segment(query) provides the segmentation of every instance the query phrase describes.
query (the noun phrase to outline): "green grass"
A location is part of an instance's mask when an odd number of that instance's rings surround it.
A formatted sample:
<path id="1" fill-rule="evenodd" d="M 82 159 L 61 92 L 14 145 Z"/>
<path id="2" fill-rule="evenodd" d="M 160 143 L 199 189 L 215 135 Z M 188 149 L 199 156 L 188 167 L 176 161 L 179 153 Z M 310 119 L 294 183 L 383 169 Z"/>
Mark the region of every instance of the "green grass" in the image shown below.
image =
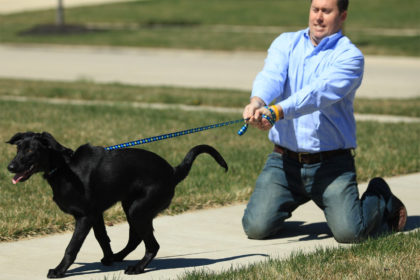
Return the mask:
<path id="1" fill-rule="evenodd" d="M 21 102 L 0 100 L 0 138 L 3 143 L 18 131 L 49 131 L 64 145 L 74 149 L 87 142 L 96 145 L 106 146 L 157 135 L 240 118 L 237 113 L 214 113 L 205 111 L 189 112 L 174 109 L 168 110 L 136 109 L 119 101 L 126 100 L 137 100 L 137 94 L 147 96 L 164 90 L 166 97 L 153 99 L 153 102 L 167 102 L 178 103 L 178 99 L 192 98 L 196 95 L 203 97 L 201 103 L 206 104 L 218 99 L 220 95 L 233 95 L 232 101 L 226 101 L 223 106 L 234 107 L 241 102 L 247 102 L 249 94 L 242 92 L 230 92 L 195 89 L 188 92 L 174 88 L 155 88 L 114 85 L 98 85 L 83 82 L 75 83 L 36 82 L 0 80 L 0 96 L 9 95 L 38 97 L 43 96 L 67 99 L 112 100 L 116 105 L 84 105 L 52 104 L 40 102 Z M 195 145 L 205 143 L 212 145 L 219 150 L 229 164 L 229 172 L 225 173 L 209 156 L 200 156 L 195 163 L 189 177 L 177 187 L 176 195 L 166 214 L 175 214 L 190 210 L 231 204 L 246 201 L 252 191 L 255 180 L 264 163 L 266 155 L 273 149 L 266 137 L 266 133 L 251 129 L 242 137 L 236 136 L 239 125 L 216 129 L 138 147 L 158 153 L 174 165 L 178 164 L 190 148 Z M 0 154 L 0 240 L 13 240 L 25 237 L 68 230 L 72 228 L 73 222 L 71 217 L 62 213 L 52 200 L 50 188 L 40 175 L 35 175 L 29 181 L 15 186 L 11 184 L 12 175 L 6 171 L 7 164 L 15 154 L 14 146 L 3 144 Z M 358 122 L 358 154 L 356 161 L 359 182 L 363 182 L 374 176 L 392 176 L 420 171 L 418 138 L 420 127 L 418 123 L 408 123 L 388 124 L 372 122 Z M 113 223 L 125 220 L 119 205 L 106 212 L 106 220 Z M 410 108 L 412 100 L 400 100 L 394 104 L 404 108 Z M 381 101 L 372 102 L 368 108 L 377 107 L 378 111 L 386 108 Z"/>
<path id="2" fill-rule="evenodd" d="M 243 108 L 244 104 L 249 101 L 249 92 L 237 90 L 211 89 L 202 89 L 171 87 L 132 86 L 120 84 L 99 84 L 81 81 L 77 82 L 51 82 L 5 79 L 0 79 L 0 96 L 4 96 L 41 98 L 55 98 L 67 100 L 86 100 L 93 101 L 98 100 L 116 102 L 128 102 L 178 104 L 201 106 L 228 107 L 233 108 Z M 420 117 L 420 98 L 402 99 L 404 100 L 392 99 L 371 99 L 359 98 L 355 100 L 355 112 L 362 114 L 377 114 L 394 115 L 414 117 Z"/>
<path id="3" fill-rule="evenodd" d="M 393 235 L 371 240 L 350 247 L 332 248 L 321 248 L 312 253 L 296 252 L 285 260 L 272 259 L 259 263 L 240 268 L 233 268 L 218 274 L 199 270 L 189 273 L 178 279 L 187 280 L 252 280 L 264 280 L 268 279 L 287 280 L 309 279 L 324 280 L 359 279 L 367 280 L 388 279 L 420 279 L 420 230 L 409 234 Z"/>
<path id="4" fill-rule="evenodd" d="M 88 100 L 92 101 L 97 100 L 119 102 L 163 103 L 170 104 L 199 105 L 203 105 L 221 107 L 233 107 L 242 108 L 245 103 L 249 101 L 249 92 L 234 90 L 196 89 L 190 88 L 163 87 L 133 86 L 118 84 L 99 84 L 88 82 L 47 82 L 23 80 L 0 79 L 0 95 L 53 98 L 67 99 Z"/>
<path id="5" fill-rule="evenodd" d="M 285 0 L 281 1 L 267 0 L 154 0 L 65 9 L 65 15 L 67 24 L 88 26 L 101 29 L 89 33 L 77 34 L 22 35 L 21 33 L 40 25 L 53 24 L 55 19 L 55 9 L 0 16 L 0 42 L 30 43 L 77 44 L 148 47 L 231 50 L 254 50 L 265 51 L 271 42 L 279 33 L 307 27 L 309 0 Z M 417 0 L 394 1 L 390 0 L 372 0 L 368 2 L 361 0 L 354 0 L 350 2 L 349 15 L 345 28 L 346 32 L 362 50 L 366 54 L 383 54 L 420 56 L 420 35 L 411 36 L 387 36 L 370 32 L 367 28 L 391 28 L 396 29 L 405 28 L 419 30 L 418 12 L 420 5 Z M 261 28 L 255 33 L 254 26 Z"/>
<path id="6" fill-rule="evenodd" d="M 121 106 L 80 106 L 52 105 L 36 103 L 0 102 L 0 137 L 4 143 L 16 132 L 29 130 L 38 131 L 49 131 L 63 144 L 74 149 L 84 143 L 89 142 L 94 145 L 111 145 L 137 139 L 228 120 L 239 117 L 231 114 L 217 114 L 184 112 L 177 110 L 170 111 L 137 109 Z M 170 214 L 217 205 L 224 205 L 245 200 L 249 195 L 256 173 L 247 170 L 259 170 L 264 160 L 262 153 L 268 153 L 270 146 L 264 135 L 260 135 L 255 131 L 249 131 L 248 137 L 239 139 L 235 132 L 239 127 L 218 128 L 218 131 L 199 133 L 170 140 L 145 145 L 141 147 L 158 153 L 174 165 L 178 164 L 192 146 L 204 143 L 211 144 L 220 151 L 229 163 L 230 170 L 226 174 L 210 157 L 202 156 L 195 161 L 190 177 L 178 186 L 174 200 L 167 213 Z M 73 223 L 72 218 L 62 213 L 51 199 L 51 190 L 38 174 L 27 182 L 16 186 L 11 184 L 11 176 L 6 169 L 7 162 L 12 158 L 15 151 L 14 147 L 4 144 L 0 155 L 0 240 L 6 240 L 70 229 Z M 118 207 L 108 212 L 107 220 L 114 222 L 124 220 L 122 210 Z M 258 159 L 253 157 L 262 154 Z"/>

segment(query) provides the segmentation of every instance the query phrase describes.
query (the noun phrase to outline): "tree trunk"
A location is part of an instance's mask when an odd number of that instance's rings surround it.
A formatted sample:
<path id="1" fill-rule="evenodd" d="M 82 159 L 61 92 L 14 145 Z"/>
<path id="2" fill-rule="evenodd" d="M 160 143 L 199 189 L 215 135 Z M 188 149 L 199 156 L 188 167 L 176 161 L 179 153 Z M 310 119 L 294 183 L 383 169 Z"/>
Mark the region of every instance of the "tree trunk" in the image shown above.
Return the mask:
<path id="1" fill-rule="evenodd" d="M 60 27 L 63 27 L 64 25 L 64 13 L 63 0 L 58 0 L 58 3 L 56 17 L 56 25 Z"/>

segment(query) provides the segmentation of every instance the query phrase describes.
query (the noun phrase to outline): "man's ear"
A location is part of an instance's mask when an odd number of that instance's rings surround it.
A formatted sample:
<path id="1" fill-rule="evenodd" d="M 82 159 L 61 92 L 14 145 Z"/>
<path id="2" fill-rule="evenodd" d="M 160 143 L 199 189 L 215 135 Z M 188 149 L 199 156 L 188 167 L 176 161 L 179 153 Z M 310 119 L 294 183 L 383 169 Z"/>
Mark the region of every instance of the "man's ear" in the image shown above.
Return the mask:
<path id="1" fill-rule="evenodd" d="M 33 132 L 26 132 L 22 133 L 20 132 L 18 133 L 17 133 L 8 141 L 6 143 L 14 145 L 14 144 L 18 144 L 18 142 L 25 138 L 30 137 L 32 137 L 36 134 Z"/>
<path id="2" fill-rule="evenodd" d="M 347 11 L 343 11 L 340 16 L 340 19 L 342 23 L 346 20 L 347 16 Z"/>

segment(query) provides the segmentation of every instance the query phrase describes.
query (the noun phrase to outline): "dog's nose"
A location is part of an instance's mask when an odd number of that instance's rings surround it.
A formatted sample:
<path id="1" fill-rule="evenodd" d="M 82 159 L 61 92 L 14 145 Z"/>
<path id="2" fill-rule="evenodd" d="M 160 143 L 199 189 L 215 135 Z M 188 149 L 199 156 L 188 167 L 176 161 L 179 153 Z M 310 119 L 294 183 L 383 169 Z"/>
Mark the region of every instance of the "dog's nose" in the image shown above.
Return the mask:
<path id="1" fill-rule="evenodd" d="M 14 171 L 16 167 L 15 168 L 15 164 L 11 163 L 10 163 L 7 168 L 8 168 L 9 171 L 12 172 Z"/>

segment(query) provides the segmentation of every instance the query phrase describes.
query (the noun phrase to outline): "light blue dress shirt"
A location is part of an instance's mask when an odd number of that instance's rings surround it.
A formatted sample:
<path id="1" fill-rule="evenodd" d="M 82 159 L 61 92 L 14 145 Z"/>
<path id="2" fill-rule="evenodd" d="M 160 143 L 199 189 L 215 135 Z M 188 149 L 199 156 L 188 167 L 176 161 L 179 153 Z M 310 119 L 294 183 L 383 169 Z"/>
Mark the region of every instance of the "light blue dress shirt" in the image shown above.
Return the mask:
<path id="1" fill-rule="evenodd" d="M 277 121 L 274 127 L 269 131 L 269 139 L 274 143 L 296 152 L 316 152 L 352 148 L 356 148 L 356 124 L 353 109 L 353 103 L 356 91 L 361 83 L 364 70 L 364 56 L 341 31 L 325 38 L 315 47 L 311 42 L 309 35 L 309 27 L 307 29 L 291 33 L 284 33 L 277 37 L 270 46 L 263 70 L 256 77 L 253 85 L 252 96 L 258 96 L 267 104 L 278 103 L 282 106 L 284 113 L 284 119 Z"/>

